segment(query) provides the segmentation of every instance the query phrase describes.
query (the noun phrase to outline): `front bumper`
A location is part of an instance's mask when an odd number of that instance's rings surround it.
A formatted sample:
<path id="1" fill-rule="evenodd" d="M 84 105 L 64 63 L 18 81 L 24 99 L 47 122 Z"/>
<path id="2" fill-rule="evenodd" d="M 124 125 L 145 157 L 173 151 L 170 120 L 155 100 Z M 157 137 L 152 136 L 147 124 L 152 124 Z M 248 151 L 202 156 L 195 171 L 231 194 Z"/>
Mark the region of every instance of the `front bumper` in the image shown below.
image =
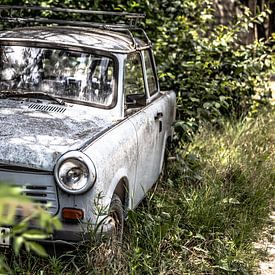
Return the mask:
<path id="1" fill-rule="evenodd" d="M 48 240 L 44 240 L 48 242 L 59 243 L 76 243 L 84 241 L 88 239 L 95 238 L 100 238 L 100 236 L 110 236 L 115 230 L 115 223 L 113 219 L 106 216 L 97 224 L 85 223 L 63 223 L 63 226 L 61 230 L 57 230 L 53 232 Z"/>

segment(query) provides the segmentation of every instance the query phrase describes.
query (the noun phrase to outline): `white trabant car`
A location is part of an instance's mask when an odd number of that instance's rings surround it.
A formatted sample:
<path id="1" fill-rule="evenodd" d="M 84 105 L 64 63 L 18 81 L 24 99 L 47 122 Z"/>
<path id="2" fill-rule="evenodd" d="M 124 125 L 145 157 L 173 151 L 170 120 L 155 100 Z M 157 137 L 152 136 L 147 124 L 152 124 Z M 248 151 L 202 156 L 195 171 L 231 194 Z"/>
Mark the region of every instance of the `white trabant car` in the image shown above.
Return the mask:
<path id="1" fill-rule="evenodd" d="M 24 194 L 40 205 L 45 205 L 50 213 L 59 217 L 63 225 L 61 230 L 54 232 L 51 238 L 51 242 L 76 242 L 82 239 L 90 225 L 100 224 L 101 231 L 114 232 L 120 237 L 123 231 L 123 223 L 127 210 L 135 208 L 157 180 L 162 170 L 166 145 L 172 137 L 172 123 L 175 117 L 176 96 L 174 92 L 160 92 L 151 44 L 144 31 L 132 25 L 127 27 L 118 25 L 82 24 L 69 21 L 55 20 L 42 25 L 12 28 L 0 32 L 0 181 L 21 187 Z M 105 211 L 98 213 L 99 208 Z M 135 33 L 139 34 L 137 39 Z"/>

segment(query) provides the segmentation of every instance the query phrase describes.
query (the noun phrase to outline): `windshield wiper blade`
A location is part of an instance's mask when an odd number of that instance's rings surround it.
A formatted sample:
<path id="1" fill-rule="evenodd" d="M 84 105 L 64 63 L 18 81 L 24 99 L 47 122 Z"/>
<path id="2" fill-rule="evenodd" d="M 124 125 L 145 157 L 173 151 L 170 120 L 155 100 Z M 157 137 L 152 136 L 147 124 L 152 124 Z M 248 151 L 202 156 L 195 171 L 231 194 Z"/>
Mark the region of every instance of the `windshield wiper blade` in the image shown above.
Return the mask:
<path id="1" fill-rule="evenodd" d="M 47 99 L 52 100 L 56 102 L 60 105 L 65 105 L 65 103 L 64 101 L 49 94 L 42 92 L 27 92 L 9 91 L 0 92 L 0 98 L 4 98 L 19 97 L 36 98 Z"/>

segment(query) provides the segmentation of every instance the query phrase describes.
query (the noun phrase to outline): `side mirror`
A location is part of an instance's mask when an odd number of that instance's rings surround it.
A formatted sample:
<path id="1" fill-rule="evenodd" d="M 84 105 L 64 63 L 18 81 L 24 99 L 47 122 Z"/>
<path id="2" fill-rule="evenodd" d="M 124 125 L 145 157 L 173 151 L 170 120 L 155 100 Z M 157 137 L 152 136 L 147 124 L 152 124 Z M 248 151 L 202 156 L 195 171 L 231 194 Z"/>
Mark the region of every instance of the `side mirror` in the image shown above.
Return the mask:
<path id="1" fill-rule="evenodd" d="M 146 105 L 146 99 L 145 94 L 128 94 L 130 95 L 126 95 L 126 106 L 130 108 L 135 108 L 142 107 Z"/>

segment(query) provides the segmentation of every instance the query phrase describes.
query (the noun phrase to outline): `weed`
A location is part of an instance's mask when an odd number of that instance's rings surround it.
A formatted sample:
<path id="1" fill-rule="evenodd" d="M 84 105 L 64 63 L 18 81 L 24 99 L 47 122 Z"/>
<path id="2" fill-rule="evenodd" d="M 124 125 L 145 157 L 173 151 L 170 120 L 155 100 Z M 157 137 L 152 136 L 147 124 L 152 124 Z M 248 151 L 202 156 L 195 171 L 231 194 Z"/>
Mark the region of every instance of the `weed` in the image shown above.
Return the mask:
<path id="1" fill-rule="evenodd" d="M 259 116 L 256 120 L 246 119 L 242 121 L 232 123 L 226 122 L 218 129 L 208 126 L 202 127 L 191 143 L 182 145 L 178 153 L 178 161 L 169 165 L 169 179 L 161 184 L 148 206 L 130 214 L 129 218 L 130 230 L 128 235 L 131 243 L 130 265 L 132 272 L 141 273 L 170 272 L 176 274 L 186 272 L 196 273 L 205 272 L 235 272 L 250 273 L 255 265 L 256 256 L 253 250 L 252 241 L 257 238 L 267 220 L 271 202 L 274 197 L 274 162 L 275 158 L 274 113 Z"/>
<path id="2" fill-rule="evenodd" d="M 182 274 L 214 273 L 221 274 L 235 273 L 248 274 L 255 271 L 256 261 L 263 255 L 258 255 L 254 250 L 253 243 L 260 235 L 262 229 L 268 222 L 268 216 L 275 192 L 274 187 L 275 173 L 274 169 L 275 153 L 275 120 L 273 111 L 252 119 L 247 118 L 242 121 L 224 122 L 219 128 L 208 125 L 200 128 L 191 143 L 182 144 L 177 150 L 177 156 L 168 164 L 167 175 L 166 179 L 160 182 L 154 191 L 154 196 L 148 195 L 146 203 L 141 204 L 137 210 L 128 212 L 124 241 L 122 247 L 104 242 L 92 236 L 91 240 L 60 257 L 51 257 L 47 259 L 39 259 L 32 255 L 22 255 L 11 257 L 10 265 L 15 273 L 36 273 L 39 269 L 42 273 L 67 274 Z"/>

